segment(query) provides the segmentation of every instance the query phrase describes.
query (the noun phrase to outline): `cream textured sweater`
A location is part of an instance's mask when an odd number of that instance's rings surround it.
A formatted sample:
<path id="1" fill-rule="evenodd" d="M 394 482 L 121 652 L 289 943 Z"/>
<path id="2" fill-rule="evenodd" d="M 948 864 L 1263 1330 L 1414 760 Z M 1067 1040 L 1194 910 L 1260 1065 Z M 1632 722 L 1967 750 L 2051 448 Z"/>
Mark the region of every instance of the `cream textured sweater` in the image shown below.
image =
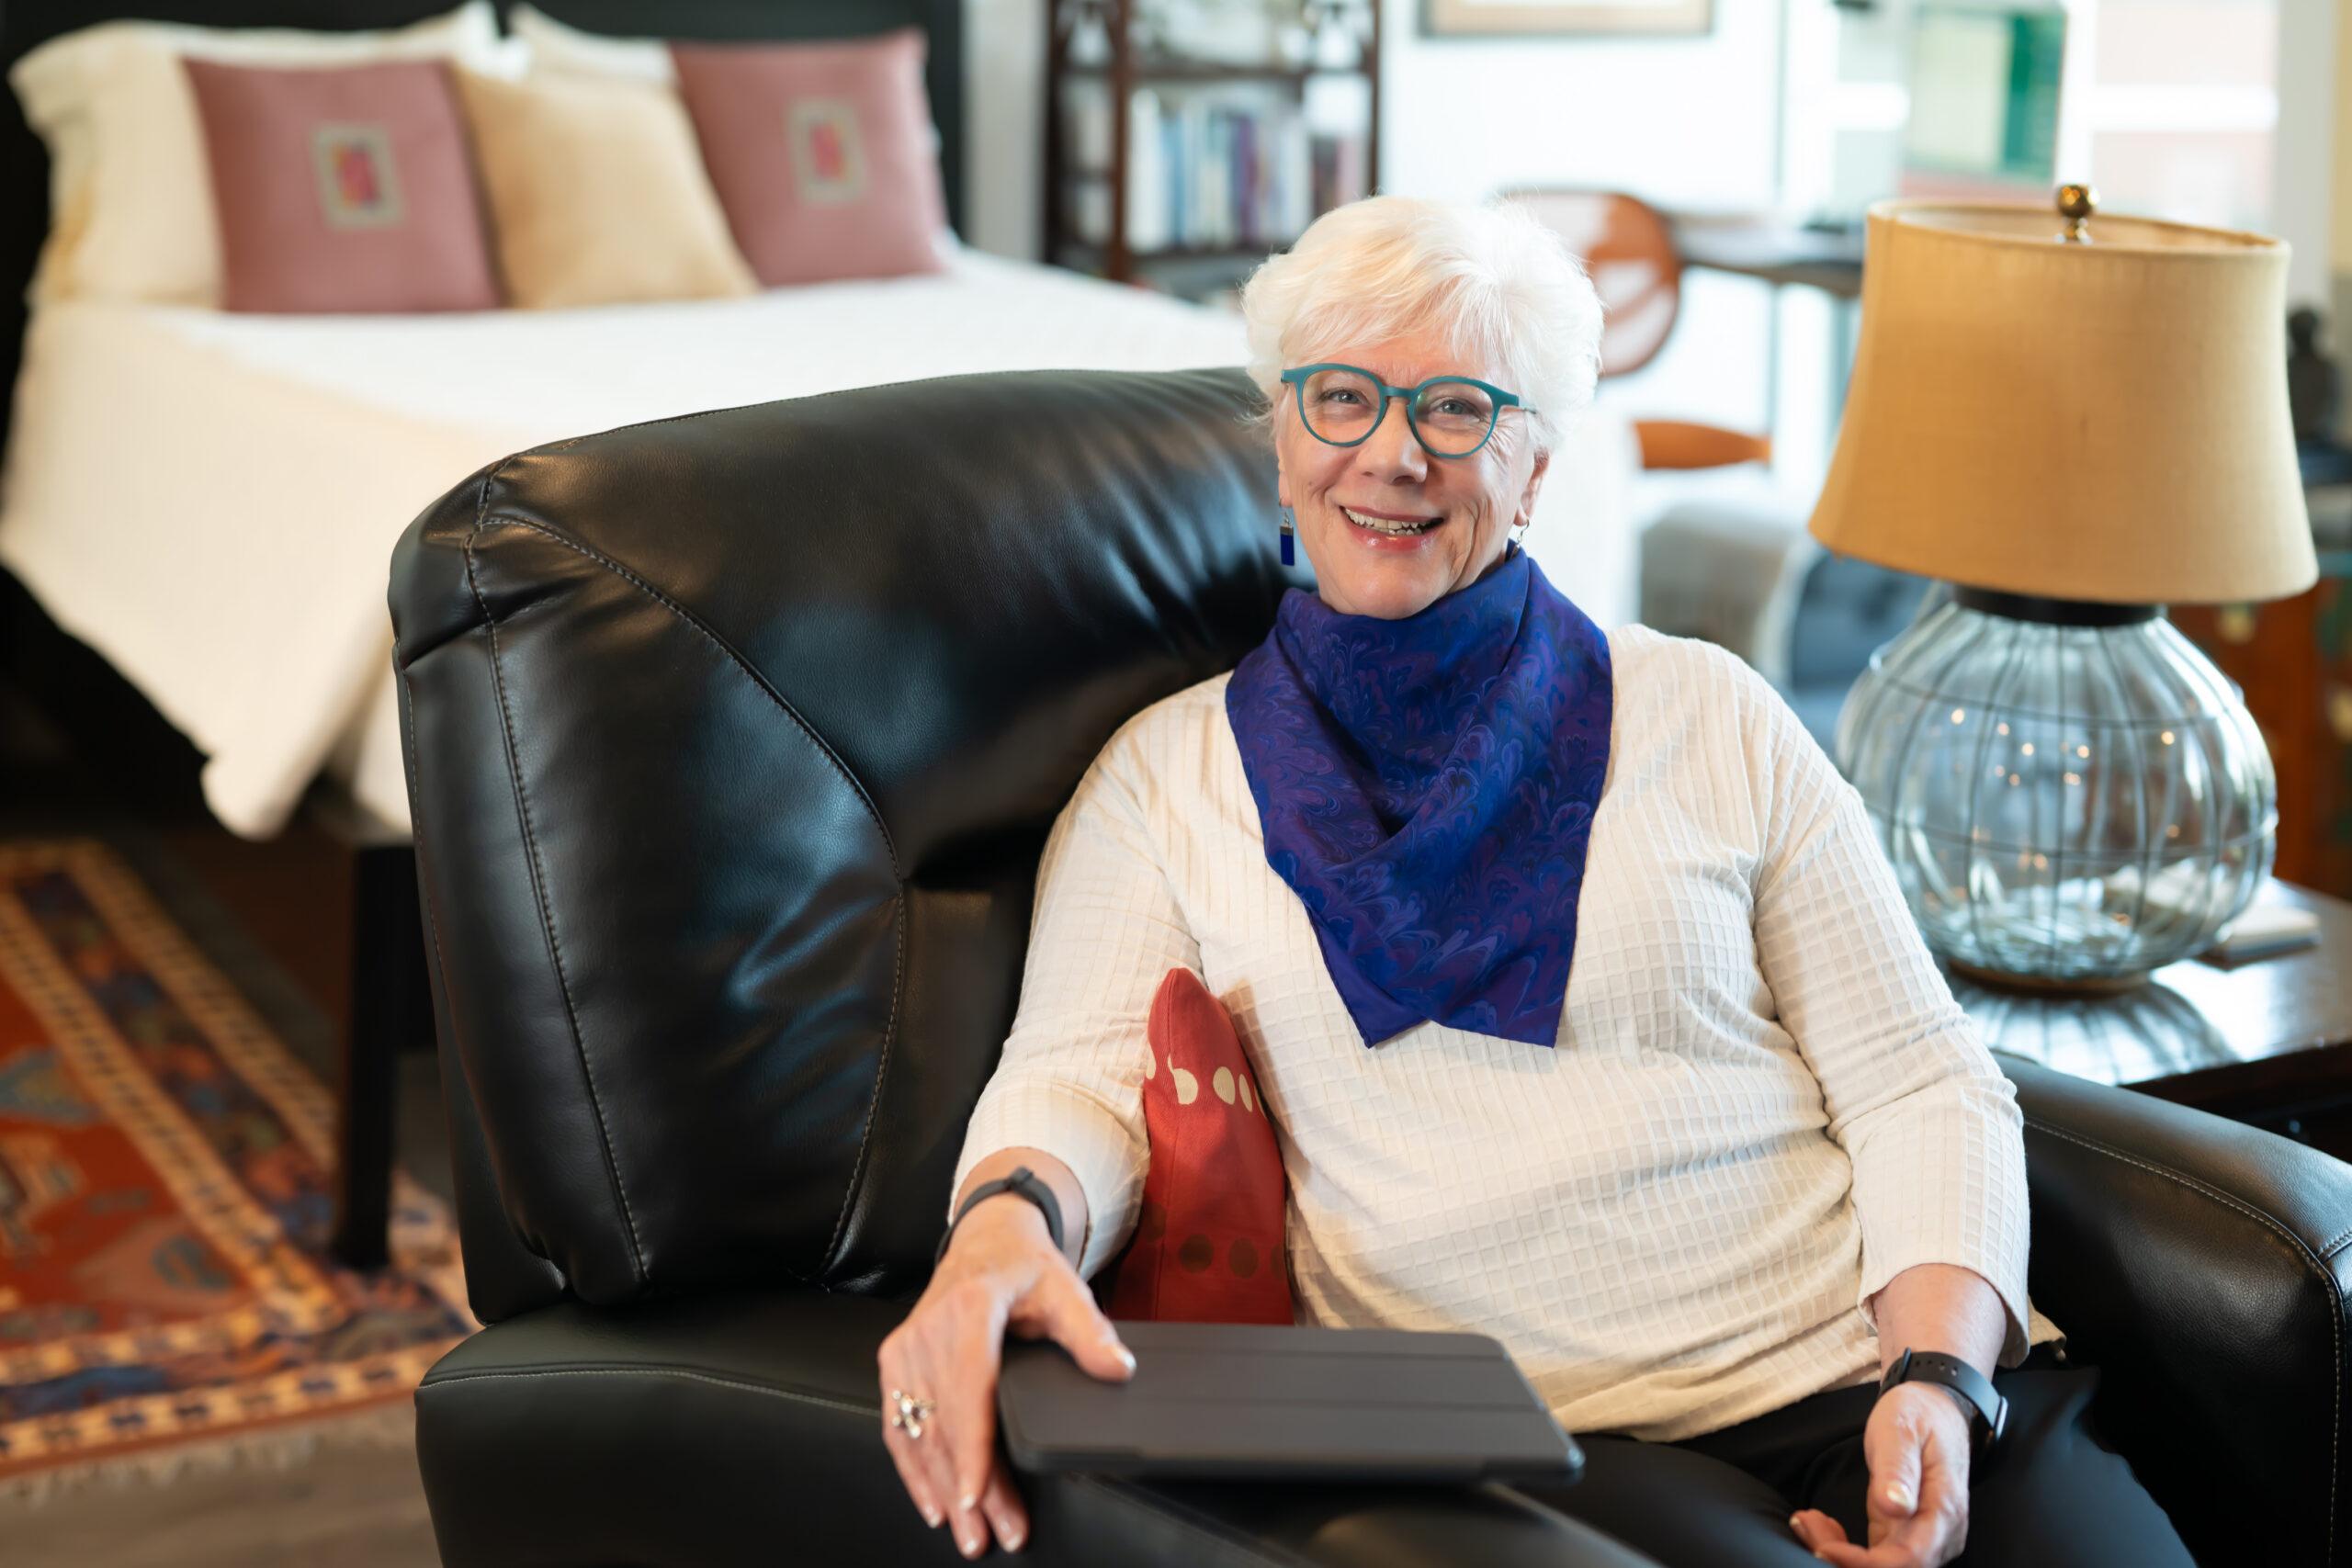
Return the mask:
<path id="1" fill-rule="evenodd" d="M 1857 795 L 1770 686 L 1724 649 L 1629 625 L 1610 633 L 1615 692 L 1610 764 L 1592 833 L 1561 1035 L 1550 1049 L 1426 1023 L 1368 1050 L 1349 1020 L 1296 895 L 1271 870 L 1217 676 L 1150 706 L 1111 738 L 1048 838 L 1015 1025 L 971 1119 L 955 1181 L 992 1151 L 1026 1145 L 1063 1158 L 1083 1187 L 1091 1217 L 1080 1272 L 1091 1277 L 1132 1234 L 1148 1156 L 1140 1100 L 1148 1001 L 1170 966 L 1193 966 L 1230 1010 L 1277 1128 L 1290 1189 L 1287 1232 L 1302 1323 L 1487 1332 L 1505 1344 L 1565 1427 L 1671 1440 L 1713 1430 L 1878 1374 L 1879 1348 L 1864 1300 L 1905 1268 L 1934 1261 L 1971 1268 L 1994 1285 L 2009 1316 L 2002 1366 L 2062 1332 L 2027 1301 L 2029 1217 L 2019 1112 L 2012 1092 L 1931 964 Z"/>

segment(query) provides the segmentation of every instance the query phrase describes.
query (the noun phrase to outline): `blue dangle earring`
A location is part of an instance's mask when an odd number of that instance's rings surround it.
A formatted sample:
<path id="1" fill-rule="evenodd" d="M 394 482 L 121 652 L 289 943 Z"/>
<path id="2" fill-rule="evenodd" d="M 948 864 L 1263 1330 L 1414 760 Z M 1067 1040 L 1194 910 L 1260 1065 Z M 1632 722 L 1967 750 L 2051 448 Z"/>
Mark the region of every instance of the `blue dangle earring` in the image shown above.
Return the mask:
<path id="1" fill-rule="evenodd" d="M 1286 505 L 1280 509 L 1280 552 L 1282 564 L 1288 568 L 1295 563 L 1295 525 L 1293 510 Z"/>

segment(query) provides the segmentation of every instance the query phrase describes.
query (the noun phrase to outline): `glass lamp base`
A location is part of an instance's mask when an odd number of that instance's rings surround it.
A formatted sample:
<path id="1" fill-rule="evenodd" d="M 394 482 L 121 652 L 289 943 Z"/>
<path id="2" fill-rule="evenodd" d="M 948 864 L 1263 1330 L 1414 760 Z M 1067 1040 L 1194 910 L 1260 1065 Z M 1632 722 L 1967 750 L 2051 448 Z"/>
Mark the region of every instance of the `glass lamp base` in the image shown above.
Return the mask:
<path id="1" fill-rule="evenodd" d="M 2148 982 L 2148 972 L 2143 971 L 2113 976 L 2086 976 L 2069 978 L 2054 978 L 2030 975 L 2018 975 L 1987 969 L 1973 964 L 1947 957 L 1947 964 L 1951 972 L 1995 989 L 2053 996 L 2119 994 L 2144 987 Z"/>
<path id="2" fill-rule="evenodd" d="M 2236 687 L 2156 611 L 2087 606 L 2102 625 L 2065 618 L 2070 606 L 1965 592 L 1934 608 L 1875 655 L 1841 710 L 1835 747 L 1838 766 L 1861 795 L 1925 940 L 1956 967 L 1999 984 L 2124 985 L 2214 942 L 2256 895 L 2273 863 L 2277 790 L 2268 753 Z"/>

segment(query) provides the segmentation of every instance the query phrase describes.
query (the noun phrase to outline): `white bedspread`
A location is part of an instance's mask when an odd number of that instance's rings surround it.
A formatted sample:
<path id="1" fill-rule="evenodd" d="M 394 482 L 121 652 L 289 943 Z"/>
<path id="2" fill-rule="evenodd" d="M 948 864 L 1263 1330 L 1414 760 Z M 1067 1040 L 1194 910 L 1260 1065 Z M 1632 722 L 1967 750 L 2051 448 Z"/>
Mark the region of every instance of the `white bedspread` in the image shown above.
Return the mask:
<path id="1" fill-rule="evenodd" d="M 945 276 L 768 290 L 746 299 L 573 310 L 389 317 L 277 317 L 168 307 L 69 304 L 38 310 L 29 326 L 0 493 L 0 558 L 62 626 L 99 651 L 206 754 L 205 795 L 222 823 L 251 839 L 275 835 L 322 769 L 341 779 L 387 835 L 409 829 L 384 601 L 389 552 L 402 528 L 435 498 L 485 462 L 545 442 L 684 412 L 960 372 L 1047 367 L 1173 368 L 1240 363 L 1241 324 L 1230 314 L 964 249 Z M 1628 423 L 1595 410 L 1555 458 L 1528 543 L 1554 581 L 1605 626 L 1631 618 L 1634 593 L 1630 486 L 1639 458 Z"/>

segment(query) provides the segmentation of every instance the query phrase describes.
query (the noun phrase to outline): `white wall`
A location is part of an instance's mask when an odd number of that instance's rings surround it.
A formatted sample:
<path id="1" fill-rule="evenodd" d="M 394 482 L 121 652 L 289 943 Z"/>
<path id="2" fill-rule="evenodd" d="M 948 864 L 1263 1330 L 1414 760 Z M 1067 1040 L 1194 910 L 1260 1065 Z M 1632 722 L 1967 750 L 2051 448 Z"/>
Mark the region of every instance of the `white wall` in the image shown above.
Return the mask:
<path id="1" fill-rule="evenodd" d="M 1041 235 L 1042 106 L 1046 37 L 1046 0 L 965 0 L 967 122 L 966 175 L 967 209 L 965 240 L 981 250 L 1021 259 L 1035 259 Z"/>
<path id="2" fill-rule="evenodd" d="M 1464 39 L 1419 36 L 1417 0 L 1382 0 L 1386 57 L 1382 138 L 1385 188 L 1408 194 L 1474 199 L 1511 186 L 1568 185 L 1623 189 L 1666 208 L 1764 209 L 1775 204 L 1778 155 L 1781 4 L 1774 0 L 1716 0 L 1712 32 L 1689 38 Z M 1632 414 L 1699 420 L 1760 431 L 1767 421 L 1770 288 L 1766 284 L 1720 274 L 1687 272 L 1681 312 L 1664 352 L 1641 372 L 1603 381 L 1602 399 Z M 1677 476 L 1641 503 L 1655 511 L 1666 489 L 1692 489 L 1690 476 Z"/>
<path id="3" fill-rule="evenodd" d="M 1713 31 L 1693 38 L 1461 39 L 1419 37 L 1417 0 L 1384 0 L 1383 189 L 1398 193 L 1472 199 L 1519 183 L 1594 186 L 1626 189 L 1666 207 L 1767 209 L 1775 200 L 1781 0 L 1716 0 Z M 1045 0 L 967 0 L 968 243 L 997 254 L 1034 259 L 1038 250 Z M 1682 314 L 1666 351 L 1641 372 L 1604 382 L 1602 397 L 1631 413 L 1709 421 L 1759 431 L 1767 422 L 1770 288 L 1750 280 L 1699 272 L 1686 275 Z"/>
<path id="4" fill-rule="evenodd" d="M 1766 204 L 1773 195 L 1780 6 L 1770 0 L 1717 0 L 1714 32 L 1690 39 L 1466 39 L 1421 38 L 1417 31 L 1418 0 L 1385 0 L 1384 188 L 1408 194 L 1474 197 L 1513 183 L 1583 183 L 1621 186 L 1670 205 L 1709 207 Z M 972 202 L 971 243 L 998 254 L 1033 258 L 1036 252 L 1045 13 L 1043 0 L 966 0 L 968 193 Z"/>
<path id="5" fill-rule="evenodd" d="M 1774 188 L 1780 5 L 1769 0 L 1716 0 L 1711 34 L 1681 38 L 1471 39 L 1419 37 L 1417 27 L 1418 0 L 1383 0 L 1386 53 L 1383 158 L 1388 189 L 1419 195 L 1474 197 L 1513 184 L 1577 183 L 1623 188 L 1668 206 L 1730 207 L 1770 202 Z"/>
<path id="6" fill-rule="evenodd" d="M 1623 187 L 1666 206 L 1741 209 L 1806 205 L 1823 192 L 1776 184 L 1783 155 L 1781 85 L 1880 75 L 1862 57 L 1889 22 L 1836 12 L 1828 0 L 1715 0 L 1713 31 L 1699 38 L 1432 39 L 1418 33 L 1419 0 L 1384 0 L 1384 189 L 1472 199 L 1512 184 L 1577 184 Z M 1628 411 L 1759 429 L 1777 412 L 1785 455 L 1781 478 L 1800 487 L 1817 475 L 1833 435 L 1822 411 L 1828 302 L 1802 288 L 1773 295 L 1763 284 L 1696 271 L 1687 275 L 1683 315 L 1665 353 L 1642 373 L 1604 382 L 1603 396 Z M 2278 117 L 2270 229 L 2293 243 L 2290 298 L 2333 300 L 2334 344 L 2352 350 L 2352 21 L 2340 0 L 2275 0 L 2278 25 Z M 984 249 L 1025 259 L 1038 251 L 1045 0 L 967 0 L 968 241 Z M 1770 322 L 1777 308 L 1781 324 L 1778 409 L 1770 394 Z M 2066 0 L 2086 14 L 2091 0 Z"/>
<path id="7" fill-rule="evenodd" d="M 2337 0 L 2278 0 L 2278 108 L 2268 231 L 2287 241 L 2291 248 L 2287 292 L 2290 304 L 2306 302 L 2325 307 L 2328 299 L 2332 201 L 2338 183 L 2337 165 L 2352 162 L 2352 151 L 2339 147 L 2336 69 L 2339 28 L 2348 26 L 2336 11 Z"/>

